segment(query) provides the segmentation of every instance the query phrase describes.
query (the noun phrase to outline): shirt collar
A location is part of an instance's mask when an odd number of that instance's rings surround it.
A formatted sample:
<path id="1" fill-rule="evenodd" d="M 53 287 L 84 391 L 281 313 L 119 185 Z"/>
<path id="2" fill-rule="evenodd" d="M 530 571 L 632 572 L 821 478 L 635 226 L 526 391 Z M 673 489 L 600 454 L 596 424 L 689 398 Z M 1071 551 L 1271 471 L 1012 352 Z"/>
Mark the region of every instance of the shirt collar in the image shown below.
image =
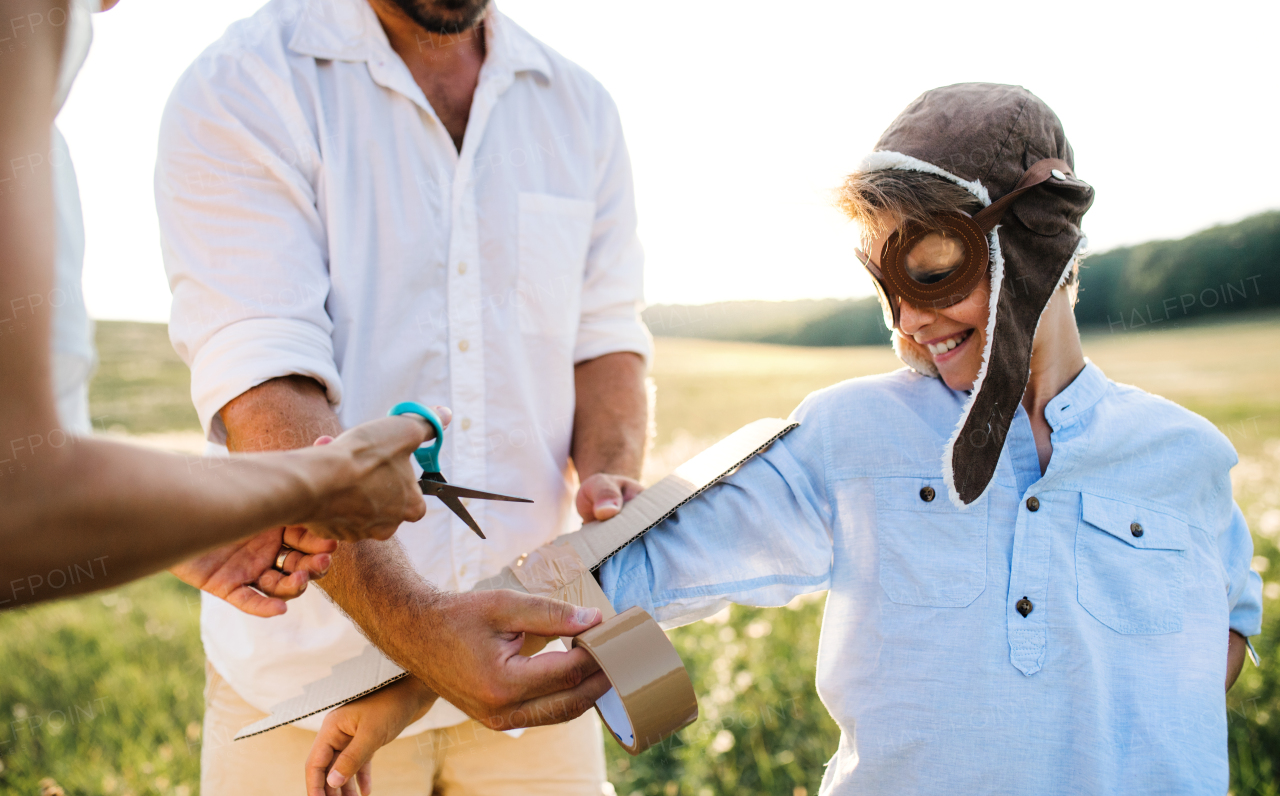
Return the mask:
<path id="1" fill-rule="evenodd" d="M 303 0 L 301 19 L 289 43 L 290 51 L 326 60 L 367 61 L 382 57 L 392 49 L 376 14 L 366 0 Z M 486 66 L 514 73 L 536 71 L 549 81 L 552 77 L 551 65 L 543 49 L 535 39 L 503 14 L 491 3 L 485 14 L 484 21 L 486 33 Z"/>
<path id="2" fill-rule="evenodd" d="M 1055 430 L 1070 423 L 1077 417 L 1090 409 L 1102 398 L 1108 387 L 1108 381 L 1102 371 L 1086 357 L 1084 368 L 1066 388 L 1048 402 L 1045 411 L 1046 418 Z"/>

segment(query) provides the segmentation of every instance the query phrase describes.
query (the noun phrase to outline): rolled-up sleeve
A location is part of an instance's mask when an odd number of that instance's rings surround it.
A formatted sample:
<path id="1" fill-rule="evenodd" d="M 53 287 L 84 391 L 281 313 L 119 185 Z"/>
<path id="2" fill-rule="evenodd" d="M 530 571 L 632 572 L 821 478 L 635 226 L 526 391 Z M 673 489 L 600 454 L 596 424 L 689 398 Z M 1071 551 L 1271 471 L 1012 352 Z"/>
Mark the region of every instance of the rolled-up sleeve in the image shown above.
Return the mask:
<path id="1" fill-rule="evenodd" d="M 711 615 L 729 603 L 757 606 L 782 606 L 798 595 L 824 590 L 830 587 L 833 551 L 831 521 L 821 473 L 815 473 L 809 462 L 822 457 L 796 448 L 818 444 L 817 429 L 802 427 L 773 445 L 605 563 L 599 571 L 601 585 L 617 611 L 638 605 L 651 613 L 664 628 L 678 626 Z"/>
<path id="2" fill-rule="evenodd" d="M 342 400 L 342 386 L 334 359 L 331 319 L 324 308 L 329 292 L 325 231 L 316 203 L 315 181 L 319 160 L 310 128 L 289 87 L 254 60 L 213 52 L 204 54 L 179 80 L 163 114 L 154 184 L 164 263 L 173 295 L 170 326 L 171 342 L 192 371 L 192 398 L 209 440 L 222 443 L 226 433 L 217 412 L 236 396 L 274 377 L 305 375 L 323 384 L 332 405 Z"/>
<path id="3" fill-rule="evenodd" d="M 644 254 L 637 233 L 637 221 L 631 165 L 616 107 L 606 94 L 601 118 L 603 146 L 601 150 L 596 195 L 596 214 L 585 266 L 581 298 L 581 311 L 574 353 L 575 362 L 582 362 L 615 352 L 635 352 L 650 361 L 652 340 L 640 316 L 643 303 L 643 278 Z"/>
<path id="4" fill-rule="evenodd" d="M 1229 524 L 1217 539 L 1224 569 L 1228 578 L 1228 603 L 1230 607 L 1229 628 L 1246 637 L 1256 635 L 1261 632 L 1262 611 L 1262 581 L 1260 575 L 1251 569 L 1253 550 L 1252 538 L 1241 510 L 1233 501 Z"/>

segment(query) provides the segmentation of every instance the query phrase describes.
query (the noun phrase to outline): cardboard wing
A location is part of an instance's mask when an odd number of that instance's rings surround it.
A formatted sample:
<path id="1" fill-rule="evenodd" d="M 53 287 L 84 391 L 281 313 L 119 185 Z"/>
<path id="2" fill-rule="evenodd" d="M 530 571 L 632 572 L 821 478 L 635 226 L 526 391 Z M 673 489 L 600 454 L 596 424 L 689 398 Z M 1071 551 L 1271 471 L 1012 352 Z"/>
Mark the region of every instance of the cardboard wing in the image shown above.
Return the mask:
<path id="1" fill-rule="evenodd" d="M 521 558 L 495 576 L 477 584 L 473 590 L 508 589 L 546 595 L 578 604 L 601 607 L 606 621 L 572 641 L 597 656 L 616 688 L 628 692 L 597 708 L 620 743 L 633 755 L 696 718 L 696 703 L 682 664 L 651 616 L 636 608 L 617 616 L 591 574 L 610 557 L 799 425 L 782 419 L 762 419 L 747 425 L 688 461 L 625 505 L 617 516 L 602 522 L 590 523 Z M 240 730 L 235 741 L 294 722 L 358 698 L 406 676 L 403 669 L 369 645 L 360 656 L 336 665 L 329 676 L 305 687 L 303 694 L 274 706 L 269 716 Z M 618 664 L 609 665 L 607 649 L 628 650 L 622 656 L 637 660 L 637 646 L 653 651 L 652 673 L 642 666 L 621 671 Z M 667 684 L 678 680 L 672 666 L 677 666 L 684 685 L 656 700 L 646 697 L 644 704 L 631 701 L 631 694 L 655 693 L 650 685 L 656 678 Z M 542 645 L 526 643 L 523 651 L 529 655 Z"/>

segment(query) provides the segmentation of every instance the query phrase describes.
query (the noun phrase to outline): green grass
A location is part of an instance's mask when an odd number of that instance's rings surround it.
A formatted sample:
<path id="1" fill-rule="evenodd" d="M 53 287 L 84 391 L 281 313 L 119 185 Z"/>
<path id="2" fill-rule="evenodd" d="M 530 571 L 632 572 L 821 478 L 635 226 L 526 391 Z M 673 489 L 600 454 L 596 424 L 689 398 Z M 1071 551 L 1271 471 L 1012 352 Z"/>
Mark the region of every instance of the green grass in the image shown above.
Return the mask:
<path id="1" fill-rule="evenodd" d="M 196 593 L 166 574 L 111 592 L 0 615 L 0 793 L 41 793 L 41 779 L 52 778 L 69 794 L 193 794 L 197 793 L 203 676 Z M 606 743 L 610 777 L 621 796 L 710 796 L 714 794 L 814 794 L 839 736 L 813 688 L 822 600 L 776 609 L 733 608 L 728 616 L 679 629 L 671 634 L 694 679 L 703 717 L 660 747 L 633 759 L 611 742 Z M 1090 335 L 1085 351 L 1115 380 L 1133 383 L 1185 404 L 1217 423 L 1241 451 L 1242 461 L 1233 473 L 1237 498 L 1255 534 L 1256 552 L 1272 575 L 1280 568 L 1280 320 L 1258 320 L 1141 334 Z M 816 349 L 660 338 L 653 376 L 657 389 L 657 460 L 673 465 L 708 442 L 760 416 L 784 416 L 810 391 L 846 378 L 893 368 L 899 363 L 887 349 Z M 163 326 L 101 322 L 98 329 L 102 367 L 90 393 L 98 426 L 142 433 L 199 429 L 189 403 L 186 370 L 171 352 Z M 1266 668 L 1247 667 L 1228 699 L 1233 794 L 1280 796 L 1280 585 L 1268 592 L 1265 632 L 1254 640 Z"/>
<path id="2" fill-rule="evenodd" d="M 97 327 L 99 366 L 90 387 L 91 414 L 95 430 L 139 434 L 183 430 L 200 431 L 200 425 L 190 397 L 190 375 L 186 366 L 172 350 L 165 324 L 99 321 Z"/>

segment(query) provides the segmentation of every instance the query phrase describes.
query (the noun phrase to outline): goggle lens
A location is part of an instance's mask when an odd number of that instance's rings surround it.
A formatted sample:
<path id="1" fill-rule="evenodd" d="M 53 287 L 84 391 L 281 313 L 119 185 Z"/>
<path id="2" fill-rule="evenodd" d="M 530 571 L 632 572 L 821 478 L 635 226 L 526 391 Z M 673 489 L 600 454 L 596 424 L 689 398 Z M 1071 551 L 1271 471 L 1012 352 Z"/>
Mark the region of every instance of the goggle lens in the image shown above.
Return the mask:
<path id="1" fill-rule="evenodd" d="M 904 270 L 911 279 L 921 285 L 930 285 L 941 281 L 956 271 L 965 261 L 968 255 L 968 249 L 962 238 L 942 232 L 930 232 L 918 240 L 903 259 Z"/>

